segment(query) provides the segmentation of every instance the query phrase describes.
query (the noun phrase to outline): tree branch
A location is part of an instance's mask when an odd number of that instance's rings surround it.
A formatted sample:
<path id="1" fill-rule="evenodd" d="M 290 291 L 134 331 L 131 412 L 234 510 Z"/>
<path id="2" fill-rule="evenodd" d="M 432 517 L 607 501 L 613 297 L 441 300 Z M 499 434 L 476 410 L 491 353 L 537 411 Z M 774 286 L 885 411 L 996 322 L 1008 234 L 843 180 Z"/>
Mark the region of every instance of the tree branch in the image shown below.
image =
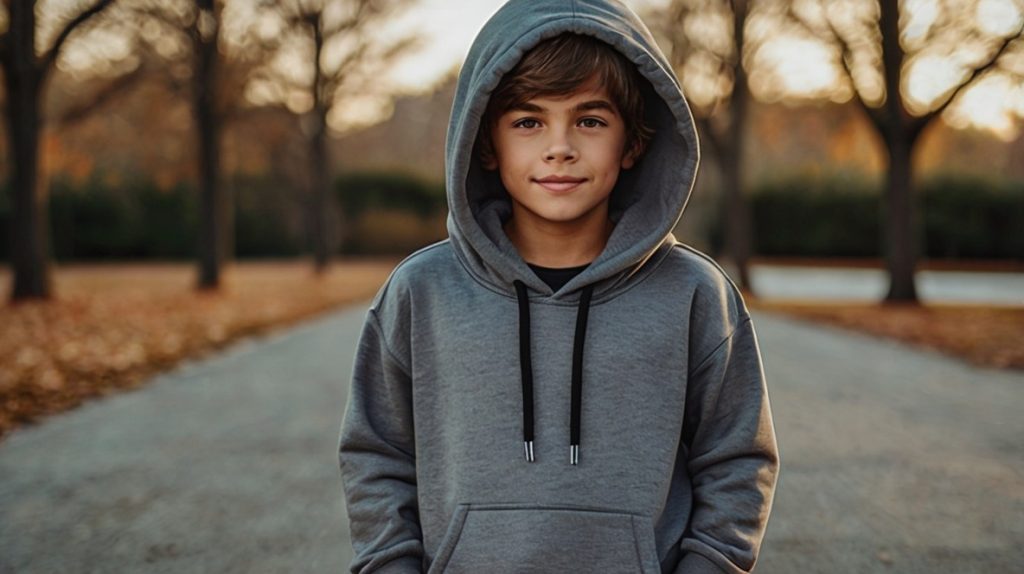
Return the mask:
<path id="1" fill-rule="evenodd" d="M 79 13 L 77 16 L 68 22 L 58 36 L 53 45 L 42 57 L 40 70 L 44 75 L 51 69 L 59 55 L 61 49 L 69 36 L 77 27 L 103 11 L 113 4 L 113 0 L 98 0 L 95 4 Z"/>
<path id="2" fill-rule="evenodd" d="M 78 103 L 62 113 L 51 122 L 61 129 L 74 125 L 89 116 L 93 111 L 106 103 L 120 92 L 140 82 L 145 76 L 145 65 L 139 65 L 132 71 L 122 75 L 110 81 L 87 100 Z"/>
<path id="3" fill-rule="evenodd" d="M 821 6 L 823 17 L 828 27 L 829 37 L 825 37 L 793 10 L 792 4 L 787 9 L 787 14 L 791 20 L 813 36 L 836 45 L 840 53 L 839 58 L 842 68 L 849 83 L 855 100 L 858 105 L 866 114 L 871 122 L 881 129 L 883 125 L 883 120 L 880 116 L 878 110 L 868 105 L 860 91 L 855 80 L 852 68 L 850 63 L 853 58 L 853 51 L 850 44 L 835 26 L 828 14 L 826 6 Z"/>
<path id="4" fill-rule="evenodd" d="M 324 38 L 330 38 L 341 33 L 347 32 L 365 23 L 367 12 L 367 6 L 371 3 L 367 0 L 358 0 L 355 13 L 348 18 L 343 20 L 336 25 L 328 29 L 324 28 Z"/>
<path id="5" fill-rule="evenodd" d="M 1024 22 L 1017 32 L 1006 37 L 988 60 L 973 70 L 966 79 L 954 88 L 946 99 L 936 108 L 919 117 L 915 118 L 911 124 L 910 134 L 913 141 L 935 117 L 941 115 L 958 96 L 979 77 L 994 66 L 1013 42 L 1021 37 L 1024 32 Z"/>

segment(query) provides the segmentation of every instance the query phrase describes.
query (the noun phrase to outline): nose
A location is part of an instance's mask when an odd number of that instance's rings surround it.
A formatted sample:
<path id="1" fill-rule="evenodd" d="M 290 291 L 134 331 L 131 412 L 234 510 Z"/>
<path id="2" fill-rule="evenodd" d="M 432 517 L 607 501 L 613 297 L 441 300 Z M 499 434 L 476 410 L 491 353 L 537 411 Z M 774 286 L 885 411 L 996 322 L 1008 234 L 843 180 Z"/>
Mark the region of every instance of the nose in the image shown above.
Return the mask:
<path id="1" fill-rule="evenodd" d="M 552 130 L 552 136 L 544 153 L 545 161 L 574 161 L 577 157 L 578 153 L 564 130 Z"/>

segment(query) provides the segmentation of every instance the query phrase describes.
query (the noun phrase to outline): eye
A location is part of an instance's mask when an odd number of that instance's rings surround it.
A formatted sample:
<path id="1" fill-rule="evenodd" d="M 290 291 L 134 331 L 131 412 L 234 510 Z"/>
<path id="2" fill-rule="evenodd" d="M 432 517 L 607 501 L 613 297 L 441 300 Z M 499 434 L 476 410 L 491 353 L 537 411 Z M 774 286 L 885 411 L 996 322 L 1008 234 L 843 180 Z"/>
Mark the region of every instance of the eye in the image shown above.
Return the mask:
<path id="1" fill-rule="evenodd" d="M 518 120 L 511 125 L 515 128 L 520 128 L 531 129 L 535 128 L 539 126 L 539 122 L 535 119 L 531 118 L 524 118 L 519 120 Z"/>
<path id="2" fill-rule="evenodd" d="M 579 122 L 583 127 L 588 128 L 595 128 L 607 125 L 604 121 L 598 118 L 592 117 L 588 117 L 580 120 Z"/>

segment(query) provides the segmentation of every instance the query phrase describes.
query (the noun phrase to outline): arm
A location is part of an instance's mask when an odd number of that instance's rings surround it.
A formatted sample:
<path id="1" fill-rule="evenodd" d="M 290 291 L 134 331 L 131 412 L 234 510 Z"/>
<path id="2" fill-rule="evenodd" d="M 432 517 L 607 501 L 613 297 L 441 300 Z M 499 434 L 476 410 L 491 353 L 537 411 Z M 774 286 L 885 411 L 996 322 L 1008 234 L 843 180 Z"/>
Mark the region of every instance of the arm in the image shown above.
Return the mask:
<path id="1" fill-rule="evenodd" d="M 375 311 L 370 309 L 357 348 L 348 403 L 342 424 L 339 447 L 339 459 L 348 512 L 354 556 L 350 569 L 355 574 L 374 572 L 403 573 L 420 573 L 423 550 L 418 512 L 411 383 L 409 372 L 388 348 Z"/>
<path id="2" fill-rule="evenodd" d="M 755 564 L 771 508 L 779 467 L 779 456 L 760 353 L 752 323 L 745 315 L 734 331 L 693 368 L 689 376 L 683 439 L 693 491 L 693 509 L 689 525 L 680 544 L 683 556 L 676 574 L 739 574 L 751 571 Z"/>

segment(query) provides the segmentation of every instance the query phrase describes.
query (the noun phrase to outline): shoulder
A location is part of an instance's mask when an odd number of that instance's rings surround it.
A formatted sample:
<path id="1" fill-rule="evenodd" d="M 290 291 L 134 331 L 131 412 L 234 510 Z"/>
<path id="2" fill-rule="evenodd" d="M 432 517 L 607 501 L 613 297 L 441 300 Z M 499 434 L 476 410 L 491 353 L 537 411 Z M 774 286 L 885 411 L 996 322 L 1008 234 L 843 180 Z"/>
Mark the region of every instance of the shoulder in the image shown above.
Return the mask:
<path id="1" fill-rule="evenodd" d="M 720 264 L 708 255 L 686 244 L 678 242 L 673 245 L 665 263 L 678 280 L 691 287 L 694 296 L 706 300 L 712 300 L 731 306 L 731 311 L 739 315 L 747 315 L 747 309 L 740 289 Z"/>
<path id="2" fill-rule="evenodd" d="M 414 293 L 420 292 L 437 283 L 443 278 L 452 275 L 452 265 L 458 265 L 451 247 L 450 239 L 446 238 L 421 248 L 408 255 L 397 264 L 376 294 L 371 304 L 371 309 L 377 313 L 393 314 L 408 306 Z"/>
<path id="3" fill-rule="evenodd" d="M 414 304 L 414 297 L 428 290 L 435 289 L 440 277 L 446 274 L 451 275 L 450 265 L 456 264 L 449 239 L 445 239 L 426 246 L 410 254 L 398 263 L 373 298 L 368 312 L 370 318 L 378 324 L 386 344 L 406 365 L 410 364 L 410 349 L 408 335 L 412 322 L 412 312 Z"/>
<path id="4" fill-rule="evenodd" d="M 664 263 L 674 284 L 679 285 L 688 300 L 690 341 L 695 347 L 713 346 L 727 338 L 740 326 L 751 319 L 740 289 L 723 268 L 710 256 L 684 243 L 675 242 Z"/>

